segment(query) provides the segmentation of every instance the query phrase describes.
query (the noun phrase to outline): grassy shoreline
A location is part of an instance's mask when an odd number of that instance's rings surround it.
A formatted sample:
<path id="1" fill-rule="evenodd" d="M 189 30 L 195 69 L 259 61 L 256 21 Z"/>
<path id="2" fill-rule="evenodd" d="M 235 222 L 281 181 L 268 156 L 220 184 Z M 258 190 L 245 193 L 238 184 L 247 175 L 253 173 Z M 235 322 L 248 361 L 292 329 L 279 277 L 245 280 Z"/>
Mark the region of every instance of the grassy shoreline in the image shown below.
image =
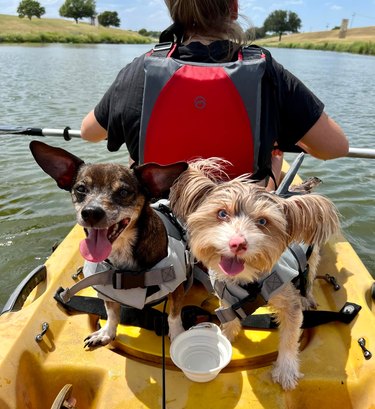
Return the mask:
<path id="1" fill-rule="evenodd" d="M 0 14 L 0 44 L 23 43 L 85 43 L 89 44 L 100 43 L 123 44 L 145 44 L 157 41 L 133 31 L 114 28 L 96 27 L 84 22 L 75 23 L 74 20 L 38 18 L 27 19 L 14 16 Z M 375 26 L 349 29 L 345 38 L 339 39 L 339 30 L 333 30 L 310 33 L 300 33 L 282 36 L 282 41 L 278 42 L 278 36 L 257 40 L 257 44 L 267 47 L 294 48 L 346 52 L 369 55 L 375 55 Z"/>
<path id="2" fill-rule="evenodd" d="M 287 35 L 283 36 L 281 41 L 279 42 L 277 37 L 273 37 L 261 40 L 257 40 L 257 44 L 267 47 L 308 49 L 332 51 L 345 52 L 369 55 L 375 55 L 375 26 L 367 27 L 349 29 L 345 38 L 339 38 L 339 30 L 334 30 L 310 33 L 302 33 Z"/>
<path id="3" fill-rule="evenodd" d="M 114 28 L 97 27 L 81 21 L 77 25 L 74 20 L 38 18 L 27 19 L 14 16 L 0 14 L 0 43 L 78 43 L 86 43 L 90 44 L 97 43 L 126 44 L 142 44 L 151 43 L 153 39 L 143 36 L 136 32 Z"/>

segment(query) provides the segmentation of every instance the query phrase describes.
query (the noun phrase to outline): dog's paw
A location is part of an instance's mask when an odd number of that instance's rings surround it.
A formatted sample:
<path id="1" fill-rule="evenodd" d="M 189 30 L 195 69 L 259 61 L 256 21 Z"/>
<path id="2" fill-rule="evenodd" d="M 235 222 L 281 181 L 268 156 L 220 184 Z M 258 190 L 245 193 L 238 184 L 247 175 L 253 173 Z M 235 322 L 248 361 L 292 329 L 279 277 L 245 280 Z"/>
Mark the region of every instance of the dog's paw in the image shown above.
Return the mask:
<path id="1" fill-rule="evenodd" d="M 302 297 L 301 299 L 302 309 L 305 310 L 313 310 L 317 309 L 318 305 L 313 295 L 307 295 L 306 297 Z"/>
<path id="2" fill-rule="evenodd" d="M 183 327 L 182 322 L 180 317 L 174 318 L 168 317 L 169 334 L 170 342 L 174 342 L 172 341 L 181 333 L 185 331 Z"/>
<path id="3" fill-rule="evenodd" d="M 272 371 L 272 378 L 274 382 L 280 384 L 284 390 L 293 390 L 297 386 L 299 379 L 303 377 L 303 374 L 299 372 L 299 367 L 298 362 L 292 359 L 286 359 L 281 362 L 277 361 Z"/>
<path id="4" fill-rule="evenodd" d="M 242 328 L 241 324 L 238 318 L 237 318 L 233 320 L 222 324 L 222 334 L 231 342 L 233 342 L 236 338 L 240 332 Z"/>
<path id="5" fill-rule="evenodd" d="M 110 333 L 105 329 L 103 328 L 93 333 L 84 339 L 84 347 L 87 348 L 91 348 L 100 346 L 104 346 L 108 344 L 115 339 L 115 334 Z"/>

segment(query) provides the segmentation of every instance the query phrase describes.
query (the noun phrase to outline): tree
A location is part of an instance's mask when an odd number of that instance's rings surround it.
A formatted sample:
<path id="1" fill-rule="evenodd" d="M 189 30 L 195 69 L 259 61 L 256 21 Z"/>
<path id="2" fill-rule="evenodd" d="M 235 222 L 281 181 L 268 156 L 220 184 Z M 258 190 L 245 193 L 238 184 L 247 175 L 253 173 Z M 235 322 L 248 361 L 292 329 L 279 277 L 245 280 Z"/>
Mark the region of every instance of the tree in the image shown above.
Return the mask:
<path id="1" fill-rule="evenodd" d="M 95 0 L 65 0 L 65 3 L 60 7 L 59 12 L 60 16 L 68 18 L 73 18 L 78 24 L 78 20 L 86 17 L 91 18 L 95 17 L 96 13 L 96 5 Z"/>
<path id="2" fill-rule="evenodd" d="M 264 28 L 266 32 L 268 31 L 273 32 L 279 34 L 279 42 L 283 34 L 287 32 L 298 32 L 298 30 L 301 26 L 301 21 L 297 14 L 293 12 L 289 11 L 281 10 L 276 10 L 269 15 L 266 19 L 264 23 Z"/>
<path id="3" fill-rule="evenodd" d="M 246 36 L 248 40 L 255 40 L 263 38 L 266 36 L 266 32 L 264 28 L 265 27 L 252 27 L 247 30 L 246 31 Z"/>
<path id="4" fill-rule="evenodd" d="M 22 0 L 19 4 L 17 10 L 17 12 L 20 18 L 24 18 L 26 16 L 31 20 L 33 15 L 34 16 L 38 18 L 41 18 L 42 15 L 45 14 L 45 8 L 41 6 L 39 2 L 34 0 Z"/>
<path id="5" fill-rule="evenodd" d="M 113 26 L 115 27 L 119 27 L 120 25 L 120 20 L 117 12 L 108 11 L 104 11 L 104 12 L 98 15 L 98 20 L 99 24 L 105 27 Z"/>

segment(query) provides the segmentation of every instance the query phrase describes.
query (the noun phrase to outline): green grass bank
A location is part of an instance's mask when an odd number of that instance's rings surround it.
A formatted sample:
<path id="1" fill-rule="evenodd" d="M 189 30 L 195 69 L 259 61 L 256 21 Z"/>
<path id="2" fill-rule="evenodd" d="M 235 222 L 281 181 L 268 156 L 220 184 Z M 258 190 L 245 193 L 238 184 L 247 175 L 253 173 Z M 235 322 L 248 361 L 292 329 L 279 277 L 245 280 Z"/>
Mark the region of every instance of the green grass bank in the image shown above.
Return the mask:
<path id="1" fill-rule="evenodd" d="M 76 24 L 74 20 L 60 19 L 37 18 L 33 17 L 32 20 L 15 16 L 0 14 L 0 43 L 101 43 L 124 44 L 144 44 L 157 41 L 133 31 L 114 28 L 97 27 L 84 22 Z M 295 48 L 334 51 L 371 55 L 375 55 L 375 26 L 349 29 L 345 38 L 339 38 L 339 30 L 330 30 L 319 32 L 284 35 L 279 43 L 278 36 L 257 40 L 256 44 L 268 47 Z"/>
<path id="2" fill-rule="evenodd" d="M 38 19 L 34 17 L 30 20 L 26 18 L 21 18 L 14 16 L 0 14 L 0 43 L 101 43 L 124 44 L 136 44 L 151 43 L 152 39 L 141 35 L 136 32 L 114 28 L 96 27 L 84 22 L 75 23 L 74 20 L 42 18 Z"/>
<path id="3" fill-rule="evenodd" d="M 256 41 L 257 44 L 267 47 L 294 48 L 321 50 L 355 53 L 369 55 L 375 55 L 375 26 L 370 27 L 354 28 L 347 31 L 345 38 L 339 38 L 339 30 L 334 30 L 310 33 L 301 33 L 282 36 L 281 42 L 278 41 L 278 37 L 272 37 Z"/>

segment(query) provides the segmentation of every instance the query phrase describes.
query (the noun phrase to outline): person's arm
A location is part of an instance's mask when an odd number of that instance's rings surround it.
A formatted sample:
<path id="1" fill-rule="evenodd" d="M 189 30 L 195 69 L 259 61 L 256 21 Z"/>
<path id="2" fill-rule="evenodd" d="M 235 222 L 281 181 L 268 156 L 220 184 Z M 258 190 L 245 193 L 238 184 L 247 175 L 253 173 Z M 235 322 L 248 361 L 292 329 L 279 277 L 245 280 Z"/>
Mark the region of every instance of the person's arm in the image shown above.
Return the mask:
<path id="1" fill-rule="evenodd" d="M 86 140 L 92 142 L 98 142 L 103 140 L 107 138 L 107 130 L 102 127 L 97 121 L 93 110 L 89 112 L 83 120 L 81 126 L 81 137 Z"/>
<path id="2" fill-rule="evenodd" d="M 335 121 L 323 112 L 317 121 L 297 143 L 297 145 L 313 156 L 323 160 L 332 159 L 346 156 L 348 152 L 349 148 L 348 140 L 343 131 Z"/>

